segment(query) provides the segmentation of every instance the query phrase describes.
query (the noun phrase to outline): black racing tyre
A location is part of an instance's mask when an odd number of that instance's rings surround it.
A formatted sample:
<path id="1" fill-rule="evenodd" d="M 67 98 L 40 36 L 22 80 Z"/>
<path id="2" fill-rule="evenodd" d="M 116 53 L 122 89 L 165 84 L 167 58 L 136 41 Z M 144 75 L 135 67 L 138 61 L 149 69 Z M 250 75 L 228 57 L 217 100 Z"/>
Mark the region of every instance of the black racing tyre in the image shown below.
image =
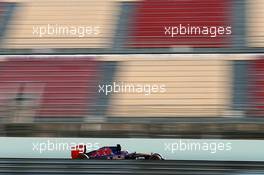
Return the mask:
<path id="1" fill-rule="evenodd" d="M 77 159 L 89 159 L 89 158 L 86 154 L 82 153 L 80 154 L 79 154 Z"/>
<path id="2" fill-rule="evenodd" d="M 160 154 L 155 153 L 151 155 L 149 159 L 152 160 L 164 160 Z"/>

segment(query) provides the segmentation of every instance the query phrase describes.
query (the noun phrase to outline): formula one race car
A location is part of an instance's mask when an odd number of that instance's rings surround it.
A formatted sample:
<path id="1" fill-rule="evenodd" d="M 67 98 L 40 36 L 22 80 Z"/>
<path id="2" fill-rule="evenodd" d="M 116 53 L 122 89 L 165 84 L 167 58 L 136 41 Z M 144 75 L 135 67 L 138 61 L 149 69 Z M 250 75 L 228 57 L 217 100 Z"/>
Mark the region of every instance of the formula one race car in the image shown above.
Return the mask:
<path id="1" fill-rule="evenodd" d="M 133 152 L 135 153 L 128 153 L 127 151 L 123 151 L 122 152 L 121 147 L 118 143 L 117 146 L 108 146 L 100 148 L 96 150 L 90 152 L 86 152 L 86 146 L 84 145 L 77 145 L 73 150 L 72 148 L 71 155 L 72 159 L 96 159 L 115 160 L 126 160 L 124 159 L 136 160 L 140 159 L 147 160 L 164 160 L 161 155 L 160 155 L 156 153 L 147 154 L 139 153 Z"/>

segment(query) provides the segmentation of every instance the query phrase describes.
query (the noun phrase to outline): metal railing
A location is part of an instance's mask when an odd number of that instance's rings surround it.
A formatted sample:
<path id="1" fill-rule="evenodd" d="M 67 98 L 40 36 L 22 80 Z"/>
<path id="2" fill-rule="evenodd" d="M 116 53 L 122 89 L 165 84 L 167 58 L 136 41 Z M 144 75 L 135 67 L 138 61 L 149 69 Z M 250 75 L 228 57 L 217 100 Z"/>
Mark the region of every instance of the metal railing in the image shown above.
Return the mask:
<path id="1" fill-rule="evenodd" d="M 188 175 L 192 174 L 193 175 L 235 175 L 258 174 L 264 174 L 264 162 L 234 162 L 200 161 L 140 161 L 142 160 L 132 161 L 123 160 L 117 161 L 93 160 L 74 160 L 52 159 L 0 159 L 0 174 L 46 174 L 116 174 L 138 174 L 144 175 L 148 174 L 155 175 L 170 175 L 175 174 Z"/>

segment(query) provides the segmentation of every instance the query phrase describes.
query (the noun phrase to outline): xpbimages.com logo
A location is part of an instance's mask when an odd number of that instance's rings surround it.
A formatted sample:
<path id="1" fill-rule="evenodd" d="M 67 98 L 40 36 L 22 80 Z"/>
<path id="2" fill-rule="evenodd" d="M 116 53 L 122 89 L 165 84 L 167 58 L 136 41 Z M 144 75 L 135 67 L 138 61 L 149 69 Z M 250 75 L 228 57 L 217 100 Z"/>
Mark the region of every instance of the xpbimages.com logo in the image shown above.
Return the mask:
<path id="1" fill-rule="evenodd" d="M 178 152 L 183 152 L 187 151 L 190 152 L 194 152 L 199 151 L 206 152 L 214 154 L 218 152 L 231 151 L 232 149 L 232 143 L 230 142 L 204 141 L 203 142 L 199 141 L 182 140 L 178 140 L 180 141 L 164 143 L 164 150 L 169 153 L 174 154 Z"/>
<path id="2" fill-rule="evenodd" d="M 32 34 L 37 37 L 90 37 L 94 35 L 99 35 L 100 33 L 100 27 L 98 26 L 88 26 L 84 25 L 80 26 L 68 25 L 50 24 L 46 24 L 48 25 L 41 25 L 33 26 L 33 30 Z"/>
<path id="3" fill-rule="evenodd" d="M 179 37 L 198 36 L 213 37 L 211 38 L 227 35 L 231 35 L 232 33 L 232 27 L 230 26 L 193 26 L 189 24 L 186 25 L 180 24 L 176 26 L 165 26 L 164 29 L 164 34 L 171 37 Z"/>
<path id="4" fill-rule="evenodd" d="M 69 142 L 71 143 L 66 142 L 62 142 L 50 140 L 45 140 L 47 141 L 40 142 L 36 142 L 32 143 L 32 151 L 37 152 L 41 154 L 45 152 L 62 151 L 70 151 L 74 148 L 80 150 L 85 148 L 83 147 L 78 147 L 81 145 L 85 145 L 87 151 L 91 151 L 99 148 L 101 146 L 99 146 L 100 144 L 96 142 L 94 143 L 88 142 L 90 143 L 83 143 Z"/>
<path id="5" fill-rule="evenodd" d="M 104 95 L 108 95 L 112 93 L 133 93 L 140 94 L 149 95 L 157 93 L 164 93 L 166 92 L 166 88 L 165 84 L 141 84 L 135 83 L 137 84 L 131 83 L 127 83 L 119 82 L 121 83 L 114 82 L 111 84 L 106 84 L 98 85 L 98 92 L 104 94 Z"/>

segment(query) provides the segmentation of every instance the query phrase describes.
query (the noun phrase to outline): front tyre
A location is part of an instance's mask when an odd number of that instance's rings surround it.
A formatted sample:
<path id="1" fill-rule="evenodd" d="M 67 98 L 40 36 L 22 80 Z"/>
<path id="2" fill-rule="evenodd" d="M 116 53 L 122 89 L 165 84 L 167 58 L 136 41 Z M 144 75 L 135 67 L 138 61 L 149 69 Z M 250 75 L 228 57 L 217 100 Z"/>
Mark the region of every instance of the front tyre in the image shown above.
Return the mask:
<path id="1" fill-rule="evenodd" d="M 164 160 L 161 155 L 160 155 L 156 153 L 155 153 L 151 155 L 149 159 L 152 160 Z"/>

